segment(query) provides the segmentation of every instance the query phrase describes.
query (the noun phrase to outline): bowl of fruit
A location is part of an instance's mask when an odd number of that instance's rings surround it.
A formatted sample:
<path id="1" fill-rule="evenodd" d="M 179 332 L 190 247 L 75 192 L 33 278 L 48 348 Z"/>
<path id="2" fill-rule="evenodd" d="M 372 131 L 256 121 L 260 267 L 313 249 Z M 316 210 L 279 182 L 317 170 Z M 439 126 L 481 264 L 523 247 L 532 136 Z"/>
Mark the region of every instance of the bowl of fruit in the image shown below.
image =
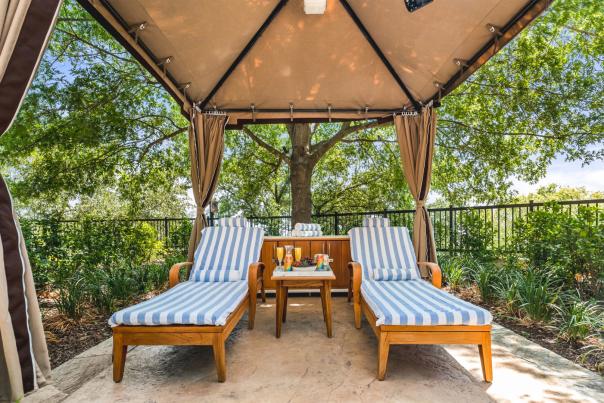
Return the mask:
<path id="1" fill-rule="evenodd" d="M 316 270 L 316 266 L 311 258 L 307 257 L 306 257 L 298 261 L 294 262 L 293 265 L 292 269 L 293 271 L 304 272 L 311 272 Z"/>

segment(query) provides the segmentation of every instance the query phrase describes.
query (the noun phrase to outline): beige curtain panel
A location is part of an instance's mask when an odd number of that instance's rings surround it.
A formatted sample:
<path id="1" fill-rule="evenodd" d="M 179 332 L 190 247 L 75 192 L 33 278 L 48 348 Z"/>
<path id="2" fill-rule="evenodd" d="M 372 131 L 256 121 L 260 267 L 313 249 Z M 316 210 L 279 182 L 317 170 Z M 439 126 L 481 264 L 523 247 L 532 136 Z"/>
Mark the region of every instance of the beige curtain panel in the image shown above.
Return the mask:
<path id="1" fill-rule="evenodd" d="M 224 132 L 228 119 L 227 115 L 218 115 L 194 113 L 191 118 L 191 123 L 189 133 L 189 149 L 191 165 L 191 176 L 193 193 L 197 207 L 196 216 L 189 242 L 188 261 L 193 261 L 194 253 L 201 236 L 201 231 L 207 224 L 207 219 L 205 215 L 205 209 L 210 203 L 217 184 L 221 166 L 224 147 Z"/>
<path id="2" fill-rule="evenodd" d="M 411 192 L 415 200 L 416 206 L 413 229 L 413 242 L 418 261 L 437 262 L 436 251 L 431 220 L 425 205 L 429 193 L 436 128 L 436 110 L 432 107 L 424 107 L 421 112 L 414 116 L 405 116 L 397 115 L 394 120 L 404 174 Z"/>
<path id="3" fill-rule="evenodd" d="M 44 384 L 50 378 L 50 367 L 46 343 L 31 269 L 24 241 L 14 209 L 9 190 L 0 175 L 0 401 L 17 401 L 27 393 Z M 0 135 L 7 131 L 16 115 L 40 61 L 61 4 L 61 0 L 0 0 Z"/>

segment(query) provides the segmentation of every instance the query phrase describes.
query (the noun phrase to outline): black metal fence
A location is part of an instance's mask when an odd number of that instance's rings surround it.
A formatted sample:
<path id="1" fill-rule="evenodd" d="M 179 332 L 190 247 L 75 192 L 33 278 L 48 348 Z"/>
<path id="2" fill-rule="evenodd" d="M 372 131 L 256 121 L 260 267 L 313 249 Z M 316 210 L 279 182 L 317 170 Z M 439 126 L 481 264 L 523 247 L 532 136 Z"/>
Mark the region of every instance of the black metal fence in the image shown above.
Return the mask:
<path id="1" fill-rule="evenodd" d="M 433 223 L 437 250 L 446 252 L 468 250 L 474 247 L 473 243 L 479 242 L 482 248 L 506 250 L 517 231 L 518 220 L 533 212 L 545 208 L 546 203 L 529 202 L 521 204 L 506 204 L 491 206 L 476 206 L 436 208 L 428 209 Z M 312 222 L 320 224 L 325 235 L 344 235 L 353 227 L 361 226 L 364 217 L 380 216 L 389 218 L 392 226 L 405 226 L 412 230 L 413 224 L 414 210 L 387 210 L 355 213 L 338 213 L 318 214 L 312 215 Z M 168 248 L 186 250 L 193 218 L 150 218 L 130 220 L 120 222 L 145 223 L 153 227 L 157 234 L 157 238 Z M 292 229 L 291 216 L 247 217 L 253 224 L 263 227 L 266 235 L 287 235 Z M 604 207 L 604 198 L 594 200 L 564 201 L 556 202 L 569 214 L 575 214 L 580 206 Z M 56 221 L 50 226 L 56 230 L 63 226 L 79 225 L 77 221 Z M 51 223 L 47 221 L 37 221 L 34 226 L 47 228 Z M 219 217 L 210 214 L 209 220 L 211 226 Z M 597 214 L 604 215 L 604 210 L 600 210 Z"/>

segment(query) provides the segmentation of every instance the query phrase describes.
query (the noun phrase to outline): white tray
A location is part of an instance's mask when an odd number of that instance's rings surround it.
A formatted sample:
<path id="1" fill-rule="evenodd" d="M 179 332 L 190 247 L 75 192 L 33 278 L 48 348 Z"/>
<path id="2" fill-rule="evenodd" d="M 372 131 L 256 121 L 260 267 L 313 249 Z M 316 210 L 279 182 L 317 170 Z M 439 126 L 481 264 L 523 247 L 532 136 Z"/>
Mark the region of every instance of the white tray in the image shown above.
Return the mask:
<path id="1" fill-rule="evenodd" d="M 293 266 L 292 269 L 296 272 L 312 272 L 316 271 L 316 266 L 297 267 Z"/>
<path id="2" fill-rule="evenodd" d="M 333 275 L 333 270 L 323 271 L 302 272 L 290 271 L 287 272 L 274 270 L 272 275 L 276 277 L 306 277 L 315 276 L 320 277 Z"/>

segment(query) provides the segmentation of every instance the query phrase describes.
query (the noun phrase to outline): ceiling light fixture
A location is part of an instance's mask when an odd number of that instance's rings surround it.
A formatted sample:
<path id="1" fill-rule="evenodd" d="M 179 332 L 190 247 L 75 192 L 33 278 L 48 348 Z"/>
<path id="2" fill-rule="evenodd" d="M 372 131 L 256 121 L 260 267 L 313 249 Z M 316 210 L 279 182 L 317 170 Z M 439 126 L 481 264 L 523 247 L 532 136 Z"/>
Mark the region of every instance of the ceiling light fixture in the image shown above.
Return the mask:
<path id="1" fill-rule="evenodd" d="M 305 14 L 310 15 L 323 14 L 325 13 L 327 0 L 304 0 L 304 10 Z"/>
<path id="2" fill-rule="evenodd" d="M 434 0 L 404 0 L 406 7 L 409 12 L 413 12 L 425 6 L 433 1 Z"/>

